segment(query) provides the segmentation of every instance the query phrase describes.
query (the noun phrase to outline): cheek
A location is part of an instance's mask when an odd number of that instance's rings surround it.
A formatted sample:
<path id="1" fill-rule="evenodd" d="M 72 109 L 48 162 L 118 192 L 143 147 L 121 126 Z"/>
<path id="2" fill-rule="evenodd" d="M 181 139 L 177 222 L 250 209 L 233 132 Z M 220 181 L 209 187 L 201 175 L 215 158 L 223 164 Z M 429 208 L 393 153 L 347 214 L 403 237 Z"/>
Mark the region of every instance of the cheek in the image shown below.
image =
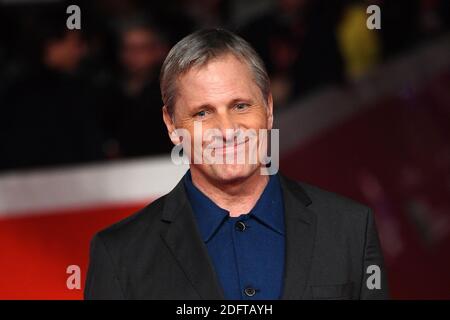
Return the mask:
<path id="1" fill-rule="evenodd" d="M 258 111 L 248 113 L 248 114 L 243 115 L 241 121 L 240 121 L 242 126 L 248 128 L 253 128 L 257 129 L 262 128 L 266 128 L 268 124 L 268 114 L 264 111 L 266 110 L 256 110 Z"/>

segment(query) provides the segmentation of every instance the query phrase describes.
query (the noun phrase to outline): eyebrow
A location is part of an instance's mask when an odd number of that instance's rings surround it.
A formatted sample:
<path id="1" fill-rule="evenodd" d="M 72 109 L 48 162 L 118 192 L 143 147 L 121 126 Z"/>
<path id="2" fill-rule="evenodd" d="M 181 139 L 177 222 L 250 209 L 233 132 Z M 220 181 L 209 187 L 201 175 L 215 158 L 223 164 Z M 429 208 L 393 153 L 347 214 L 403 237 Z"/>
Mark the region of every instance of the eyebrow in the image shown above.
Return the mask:
<path id="1" fill-rule="evenodd" d="M 233 106 L 238 103 L 242 103 L 253 104 L 255 103 L 253 99 L 249 98 L 236 98 L 232 100 L 226 105 L 229 107 Z M 204 109 L 208 109 L 215 108 L 213 105 L 206 103 L 208 104 L 203 104 L 192 109 L 192 112 L 196 112 L 200 111 Z"/>

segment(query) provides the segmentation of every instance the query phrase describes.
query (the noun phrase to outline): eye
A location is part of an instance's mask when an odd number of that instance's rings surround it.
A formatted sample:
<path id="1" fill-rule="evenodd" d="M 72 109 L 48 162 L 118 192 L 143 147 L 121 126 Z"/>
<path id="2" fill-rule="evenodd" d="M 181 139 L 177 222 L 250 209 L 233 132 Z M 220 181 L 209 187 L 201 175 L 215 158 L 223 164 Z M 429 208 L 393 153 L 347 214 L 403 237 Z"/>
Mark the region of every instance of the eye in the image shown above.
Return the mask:
<path id="1" fill-rule="evenodd" d="M 235 108 L 238 110 L 242 110 L 246 109 L 249 105 L 245 103 L 239 103 L 235 105 Z"/>
<path id="2" fill-rule="evenodd" d="M 200 118 L 204 118 L 206 116 L 207 112 L 206 110 L 202 110 L 198 112 L 193 116 Z"/>

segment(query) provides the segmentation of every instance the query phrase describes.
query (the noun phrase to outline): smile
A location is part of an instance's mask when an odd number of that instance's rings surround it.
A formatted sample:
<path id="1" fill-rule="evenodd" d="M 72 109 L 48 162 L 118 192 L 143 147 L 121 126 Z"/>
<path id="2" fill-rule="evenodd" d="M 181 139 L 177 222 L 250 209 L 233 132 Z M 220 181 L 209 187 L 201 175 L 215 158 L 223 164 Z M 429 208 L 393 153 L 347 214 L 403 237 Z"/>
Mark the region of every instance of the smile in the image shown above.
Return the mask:
<path id="1" fill-rule="evenodd" d="M 217 143 L 212 143 L 207 146 L 206 149 L 214 149 L 215 152 L 224 153 L 229 153 L 234 152 L 235 154 L 238 150 L 239 146 L 246 144 L 249 140 L 249 138 L 246 138 L 245 140 L 238 143 L 232 143 L 224 144 L 219 142 Z"/>

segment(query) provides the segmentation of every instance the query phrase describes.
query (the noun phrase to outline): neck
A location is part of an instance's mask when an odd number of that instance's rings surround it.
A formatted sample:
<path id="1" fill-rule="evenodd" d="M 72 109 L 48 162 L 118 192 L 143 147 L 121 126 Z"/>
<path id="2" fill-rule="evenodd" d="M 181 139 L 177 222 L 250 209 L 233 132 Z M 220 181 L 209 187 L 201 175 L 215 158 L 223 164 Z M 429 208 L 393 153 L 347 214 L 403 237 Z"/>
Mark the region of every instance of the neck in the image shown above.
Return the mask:
<path id="1" fill-rule="evenodd" d="M 259 169 L 255 171 L 252 175 L 243 179 L 239 179 L 235 181 L 225 183 L 218 181 L 213 181 L 197 170 L 191 168 L 192 181 L 194 185 L 220 207 L 228 211 L 231 217 L 235 217 L 249 213 L 259 199 L 269 180 L 268 176 L 259 174 Z"/>

